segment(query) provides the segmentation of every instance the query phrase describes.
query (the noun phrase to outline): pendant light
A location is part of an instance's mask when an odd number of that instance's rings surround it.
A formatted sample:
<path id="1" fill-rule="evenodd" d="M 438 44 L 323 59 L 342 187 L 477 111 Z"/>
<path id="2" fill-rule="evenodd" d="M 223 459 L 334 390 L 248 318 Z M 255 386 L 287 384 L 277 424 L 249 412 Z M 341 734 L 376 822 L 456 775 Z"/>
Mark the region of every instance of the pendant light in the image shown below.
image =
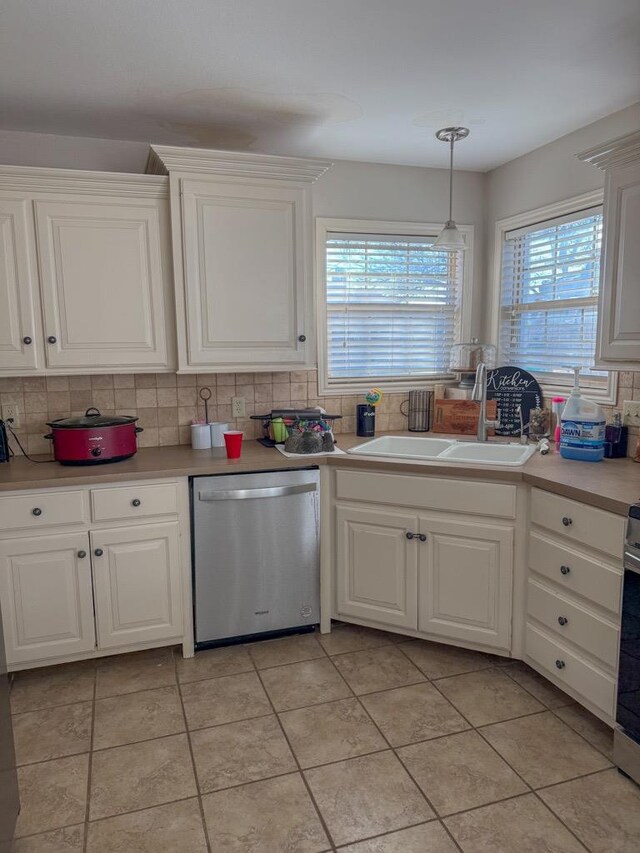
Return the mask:
<path id="1" fill-rule="evenodd" d="M 432 248 L 444 251 L 459 251 L 467 248 L 464 238 L 452 217 L 453 189 L 453 169 L 454 143 L 469 136 L 469 129 L 464 127 L 448 127 L 438 130 L 435 135 L 437 139 L 450 145 L 449 204 L 449 217 L 441 232 L 433 244 Z"/>

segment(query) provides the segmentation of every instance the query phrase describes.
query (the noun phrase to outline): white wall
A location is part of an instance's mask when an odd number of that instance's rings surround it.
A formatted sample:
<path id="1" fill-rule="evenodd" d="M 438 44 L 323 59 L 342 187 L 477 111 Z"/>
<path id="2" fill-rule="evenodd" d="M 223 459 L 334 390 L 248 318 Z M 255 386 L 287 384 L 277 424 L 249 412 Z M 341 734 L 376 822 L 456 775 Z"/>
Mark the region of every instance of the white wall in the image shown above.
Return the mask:
<path id="1" fill-rule="evenodd" d="M 448 171 L 444 169 L 430 169 L 417 167 L 338 161 L 313 187 L 313 216 L 442 223 L 448 216 L 449 190 Z M 459 171 L 455 173 L 454 190 L 454 216 L 457 222 L 474 226 L 474 294 L 481 289 L 484 270 L 484 197 L 485 175 L 479 172 Z M 472 320 L 472 334 L 481 335 L 482 312 L 474 309 Z"/>
<path id="2" fill-rule="evenodd" d="M 144 173 L 149 146 L 144 143 L 116 140 L 65 136 L 25 132 L 0 130 L 0 164 L 7 165 L 64 168 L 119 172 Z"/>
<path id="3" fill-rule="evenodd" d="M 484 290 L 478 295 L 484 304 L 485 332 L 489 330 L 492 307 L 489 298 L 494 266 L 494 244 L 495 224 L 498 220 L 599 189 L 604 186 L 604 174 L 600 169 L 577 160 L 577 154 L 600 143 L 637 130 L 640 126 L 640 102 L 534 150 L 487 173 L 484 218 L 486 233 L 486 275 L 484 279 Z"/>

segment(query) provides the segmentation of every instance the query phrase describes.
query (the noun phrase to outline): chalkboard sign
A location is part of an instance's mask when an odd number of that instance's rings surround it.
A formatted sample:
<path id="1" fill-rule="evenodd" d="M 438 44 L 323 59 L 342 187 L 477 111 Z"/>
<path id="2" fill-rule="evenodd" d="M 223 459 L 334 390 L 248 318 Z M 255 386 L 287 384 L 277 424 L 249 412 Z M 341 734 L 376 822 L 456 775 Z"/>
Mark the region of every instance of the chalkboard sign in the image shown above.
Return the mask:
<path id="1" fill-rule="evenodd" d="M 542 407 L 543 401 L 542 392 L 538 383 L 532 375 L 526 371 L 516 367 L 507 366 L 488 371 L 487 378 L 487 400 L 496 400 L 500 424 L 495 431 L 497 435 L 511 436 L 520 434 L 520 417 L 518 411 L 519 406 L 522 410 L 522 419 L 525 426 L 529 422 L 531 409 Z"/>

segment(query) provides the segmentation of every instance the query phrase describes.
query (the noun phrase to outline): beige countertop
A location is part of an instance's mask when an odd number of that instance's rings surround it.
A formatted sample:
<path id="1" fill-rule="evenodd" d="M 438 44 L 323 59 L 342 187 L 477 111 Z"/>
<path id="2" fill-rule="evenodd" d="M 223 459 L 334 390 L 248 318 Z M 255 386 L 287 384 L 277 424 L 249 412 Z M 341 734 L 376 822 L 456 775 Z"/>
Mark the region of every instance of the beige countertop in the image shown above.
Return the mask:
<path id="1" fill-rule="evenodd" d="M 344 455 L 294 459 L 285 457 L 273 448 L 266 448 L 254 441 L 244 443 L 241 460 L 227 460 L 223 450 L 193 450 L 187 446 L 173 446 L 141 449 L 133 458 L 118 463 L 90 466 L 64 466 L 52 461 L 37 464 L 21 457 L 0 466 L 0 491 L 111 483 L 134 480 L 269 470 L 326 464 L 433 475 L 526 483 L 626 516 L 630 504 L 640 501 L 640 465 L 629 459 L 605 460 L 596 464 L 565 460 L 552 450 L 546 457 L 536 453 L 522 468 L 505 468 L 454 463 L 420 462 L 409 460 L 393 461 Z M 351 434 L 338 436 L 338 446 L 345 450 L 367 440 Z M 387 434 L 416 435 L 396 432 Z"/>

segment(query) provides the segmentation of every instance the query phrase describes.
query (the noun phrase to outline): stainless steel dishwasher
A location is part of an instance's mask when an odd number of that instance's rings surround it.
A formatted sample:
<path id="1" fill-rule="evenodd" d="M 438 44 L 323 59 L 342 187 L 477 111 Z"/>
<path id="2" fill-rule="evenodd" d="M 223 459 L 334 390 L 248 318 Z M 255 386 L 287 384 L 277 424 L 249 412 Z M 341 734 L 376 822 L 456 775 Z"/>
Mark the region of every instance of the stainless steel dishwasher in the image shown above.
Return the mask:
<path id="1" fill-rule="evenodd" d="M 196 649 L 243 637 L 280 632 L 316 625 L 319 621 L 319 470 L 310 469 L 198 477 L 192 478 L 192 520 L 194 583 L 195 636 Z"/>

